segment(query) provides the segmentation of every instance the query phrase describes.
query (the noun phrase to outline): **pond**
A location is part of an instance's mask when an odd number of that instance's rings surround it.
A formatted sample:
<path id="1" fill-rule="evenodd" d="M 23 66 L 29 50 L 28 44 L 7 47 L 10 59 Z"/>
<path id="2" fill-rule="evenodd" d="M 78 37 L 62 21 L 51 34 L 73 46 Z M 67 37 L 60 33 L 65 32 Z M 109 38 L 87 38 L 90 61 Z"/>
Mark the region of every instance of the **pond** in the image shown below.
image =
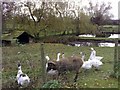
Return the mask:
<path id="1" fill-rule="evenodd" d="M 115 47 L 115 43 L 109 43 L 105 42 L 107 43 L 98 43 L 98 46 L 101 47 Z"/>
<path id="2" fill-rule="evenodd" d="M 76 47 L 85 46 L 92 46 L 105 47 L 115 47 L 115 43 L 107 42 L 97 43 L 99 42 L 80 42 L 76 41 L 74 42 L 70 42 L 69 41 L 68 46 L 78 46 Z M 120 46 L 120 44 L 117 45 Z"/>
<path id="3" fill-rule="evenodd" d="M 120 34 L 112 34 L 107 38 L 120 38 Z"/>

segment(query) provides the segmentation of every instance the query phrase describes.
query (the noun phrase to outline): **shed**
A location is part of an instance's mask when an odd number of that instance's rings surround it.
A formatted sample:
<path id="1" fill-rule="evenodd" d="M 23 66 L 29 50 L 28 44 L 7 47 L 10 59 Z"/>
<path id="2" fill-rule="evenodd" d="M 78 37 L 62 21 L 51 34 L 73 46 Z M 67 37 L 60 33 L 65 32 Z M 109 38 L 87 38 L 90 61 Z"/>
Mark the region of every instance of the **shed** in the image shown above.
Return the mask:
<path id="1" fill-rule="evenodd" d="M 2 40 L 2 46 L 10 46 L 11 45 L 11 41 L 9 40 Z"/>
<path id="2" fill-rule="evenodd" d="M 10 33 L 8 34 L 2 34 L 1 38 L 2 40 L 2 46 L 10 46 L 11 44 L 12 38 Z"/>
<path id="3" fill-rule="evenodd" d="M 33 36 L 28 33 L 24 31 L 14 31 L 14 32 L 7 34 L 3 34 L 2 37 L 2 45 L 7 46 L 12 44 L 12 42 L 16 43 L 17 42 L 21 44 L 29 43 L 33 42 L 34 38 Z"/>
<path id="4" fill-rule="evenodd" d="M 17 38 L 18 42 L 22 44 L 28 43 L 32 43 L 34 39 L 34 37 L 30 34 L 24 31 L 18 31 L 20 32 L 16 32 L 14 35 L 14 38 Z"/>

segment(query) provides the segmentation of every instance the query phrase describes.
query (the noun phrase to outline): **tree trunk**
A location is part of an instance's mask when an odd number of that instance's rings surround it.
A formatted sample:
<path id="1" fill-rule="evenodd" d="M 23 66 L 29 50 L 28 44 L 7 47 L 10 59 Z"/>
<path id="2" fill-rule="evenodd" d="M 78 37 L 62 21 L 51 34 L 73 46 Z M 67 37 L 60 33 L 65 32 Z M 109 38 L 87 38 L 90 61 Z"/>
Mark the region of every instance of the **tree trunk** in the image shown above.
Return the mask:
<path id="1" fill-rule="evenodd" d="M 78 36 L 80 33 L 79 21 L 79 16 L 76 21 L 76 35 Z"/>
<path id="2" fill-rule="evenodd" d="M 118 87 L 120 90 L 120 54 L 118 54 L 118 75 L 119 73 L 118 80 Z M 120 31 L 120 23 L 119 21 L 118 27 L 118 31 Z M 118 46 L 118 47 L 117 50 L 118 48 L 118 53 L 120 53 L 120 46 Z M 120 0 L 119 2 L 119 8 L 120 6 Z M 120 21 L 120 16 L 119 19 Z M 120 11 L 120 7 L 119 10 Z M 120 13 L 120 12 L 119 12 L 119 13 Z"/>

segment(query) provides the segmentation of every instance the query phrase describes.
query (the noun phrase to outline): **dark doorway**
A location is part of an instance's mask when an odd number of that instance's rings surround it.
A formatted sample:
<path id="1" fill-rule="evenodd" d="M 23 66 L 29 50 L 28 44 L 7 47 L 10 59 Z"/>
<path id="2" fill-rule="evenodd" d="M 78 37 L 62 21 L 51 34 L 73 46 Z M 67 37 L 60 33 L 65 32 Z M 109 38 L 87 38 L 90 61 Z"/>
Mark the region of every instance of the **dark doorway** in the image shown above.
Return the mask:
<path id="1" fill-rule="evenodd" d="M 17 38 L 19 43 L 23 44 L 28 43 L 29 43 L 29 39 L 34 37 L 32 37 L 32 36 L 25 32 L 23 33 L 18 37 Z"/>

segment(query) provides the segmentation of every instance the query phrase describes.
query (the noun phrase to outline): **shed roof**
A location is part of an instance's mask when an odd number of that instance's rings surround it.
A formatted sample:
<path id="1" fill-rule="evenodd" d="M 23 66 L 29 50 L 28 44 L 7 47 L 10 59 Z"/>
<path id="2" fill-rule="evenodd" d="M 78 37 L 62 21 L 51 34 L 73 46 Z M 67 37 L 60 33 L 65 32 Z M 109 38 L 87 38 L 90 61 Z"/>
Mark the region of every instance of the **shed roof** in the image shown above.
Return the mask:
<path id="1" fill-rule="evenodd" d="M 18 37 L 19 36 L 26 31 L 14 31 L 16 32 L 12 32 L 11 34 L 13 37 L 14 38 Z"/>
<path id="2" fill-rule="evenodd" d="M 6 34 L 2 34 L 2 38 L 1 36 L 2 40 L 11 40 L 15 39 L 21 35 L 21 34 L 25 32 L 25 31 L 14 31 L 14 32 Z M 28 33 L 30 35 L 33 37 L 32 35 Z M 26 33 L 27 33 L 28 32 L 26 32 Z"/>
<path id="3" fill-rule="evenodd" d="M 2 34 L 1 39 L 4 40 L 12 40 L 14 38 L 10 35 L 12 34 Z"/>

